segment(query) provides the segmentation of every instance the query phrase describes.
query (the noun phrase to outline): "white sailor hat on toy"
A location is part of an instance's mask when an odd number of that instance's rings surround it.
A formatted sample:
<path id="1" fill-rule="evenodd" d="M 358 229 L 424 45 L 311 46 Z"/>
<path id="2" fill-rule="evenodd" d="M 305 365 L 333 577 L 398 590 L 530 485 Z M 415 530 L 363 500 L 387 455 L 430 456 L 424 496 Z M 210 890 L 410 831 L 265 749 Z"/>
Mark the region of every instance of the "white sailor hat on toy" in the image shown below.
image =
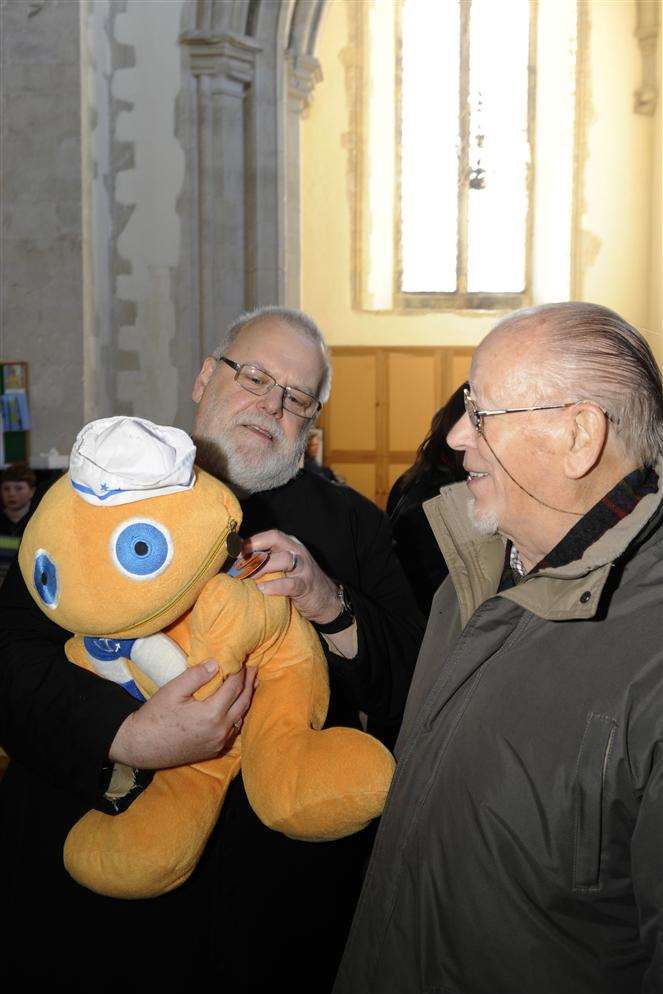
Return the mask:
<path id="1" fill-rule="evenodd" d="M 190 489 L 195 481 L 193 467 L 196 449 L 191 439 L 184 431 L 174 427 L 157 425 L 145 419 L 123 416 L 119 416 L 92 421 L 79 432 L 71 453 L 69 473 L 72 486 L 85 501 L 98 506 L 113 506 Z"/>

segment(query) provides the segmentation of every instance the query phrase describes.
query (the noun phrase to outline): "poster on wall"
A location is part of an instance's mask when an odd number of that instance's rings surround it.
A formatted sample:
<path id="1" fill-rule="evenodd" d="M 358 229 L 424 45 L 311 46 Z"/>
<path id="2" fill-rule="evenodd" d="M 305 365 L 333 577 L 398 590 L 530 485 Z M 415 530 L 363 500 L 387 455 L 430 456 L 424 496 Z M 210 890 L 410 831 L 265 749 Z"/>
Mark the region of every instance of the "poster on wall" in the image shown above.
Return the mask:
<path id="1" fill-rule="evenodd" d="M 4 363 L 2 367 L 2 392 L 5 393 L 15 391 L 25 391 L 27 386 L 26 381 L 26 366 L 22 363 Z"/>
<path id="2" fill-rule="evenodd" d="M 29 431 L 31 427 L 31 418 L 27 391 L 28 385 L 28 363 L 19 361 L 0 362 L 0 465 L 24 461 L 28 459 L 29 445 Z"/>
<path id="3" fill-rule="evenodd" d="M 15 390 L 15 391 L 4 393 L 0 399 L 0 404 L 2 411 L 3 431 L 26 431 L 30 429 L 31 425 L 27 396 L 25 390 Z"/>

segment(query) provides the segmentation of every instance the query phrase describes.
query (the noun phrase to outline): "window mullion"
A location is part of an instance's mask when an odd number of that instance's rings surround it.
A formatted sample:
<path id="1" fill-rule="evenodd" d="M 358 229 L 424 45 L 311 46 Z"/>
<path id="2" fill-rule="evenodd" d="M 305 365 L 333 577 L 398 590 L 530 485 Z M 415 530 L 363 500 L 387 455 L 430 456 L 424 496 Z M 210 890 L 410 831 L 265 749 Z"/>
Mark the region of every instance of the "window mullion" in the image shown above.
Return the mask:
<path id="1" fill-rule="evenodd" d="M 470 18 L 471 0 L 459 0 L 460 6 L 460 77 L 459 100 L 459 129 L 460 141 L 458 163 L 458 218 L 457 241 L 457 293 L 467 293 L 468 225 L 468 194 L 469 156 L 469 71 L 470 49 Z"/>
<path id="2" fill-rule="evenodd" d="M 395 136 L 394 145 L 395 167 L 395 182 L 393 228 L 394 245 L 393 262 L 392 300 L 396 300 L 401 291 L 403 276 L 403 215 L 402 182 L 403 158 L 402 154 L 403 116 L 403 34 L 402 25 L 404 0 L 397 0 L 395 7 L 395 87 L 394 91 L 395 111 Z"/>

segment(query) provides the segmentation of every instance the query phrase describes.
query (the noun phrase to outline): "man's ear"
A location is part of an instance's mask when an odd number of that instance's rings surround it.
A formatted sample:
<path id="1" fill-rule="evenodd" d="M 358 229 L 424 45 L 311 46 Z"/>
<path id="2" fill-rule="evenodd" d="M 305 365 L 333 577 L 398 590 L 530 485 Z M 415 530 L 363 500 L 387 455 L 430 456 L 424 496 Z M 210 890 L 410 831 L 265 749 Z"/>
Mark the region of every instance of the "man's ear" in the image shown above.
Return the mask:
<path id="1" fill-rule="evenodd" d="M 204 361 L 202 366 L 194 382 L 192 393 L 192 398 L 195 403 L 199 403 L 201 399 L 206 386 L 211 378 L 217 367 L 217 361 L 212 357 L 207 357 Z"/>
<path id="2" fill-rule="evenodd" d="M 580 404 L 573 415 L 568 447 L 565 457 L 565 471 L 568 479 L 581 479 L 595 467 L 600 458 L 606 443 L 608 431 L 608 423 L 607 418 L 601 409 L 596 404 L 588 403 Z"/>

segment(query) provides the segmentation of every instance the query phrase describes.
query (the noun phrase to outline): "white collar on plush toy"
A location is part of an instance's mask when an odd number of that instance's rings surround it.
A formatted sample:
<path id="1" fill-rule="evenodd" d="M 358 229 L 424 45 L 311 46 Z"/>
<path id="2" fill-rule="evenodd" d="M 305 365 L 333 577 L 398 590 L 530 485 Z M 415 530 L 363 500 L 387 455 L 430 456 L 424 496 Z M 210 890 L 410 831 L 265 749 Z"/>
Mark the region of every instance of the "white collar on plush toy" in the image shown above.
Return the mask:
<path id="1" fill-rule="evenodd" d="M 97 506 L 114 506 L 190 489 L 195 481 L 193 467 L 196 449 L 191 439 L 184 431 L 174 427 L 157 425 L 145 419 L 123 416 L 95 420 L 85 426 L 78 434 L 71 453 L 69 474 L 71 485 L 84 501 Z"/>

